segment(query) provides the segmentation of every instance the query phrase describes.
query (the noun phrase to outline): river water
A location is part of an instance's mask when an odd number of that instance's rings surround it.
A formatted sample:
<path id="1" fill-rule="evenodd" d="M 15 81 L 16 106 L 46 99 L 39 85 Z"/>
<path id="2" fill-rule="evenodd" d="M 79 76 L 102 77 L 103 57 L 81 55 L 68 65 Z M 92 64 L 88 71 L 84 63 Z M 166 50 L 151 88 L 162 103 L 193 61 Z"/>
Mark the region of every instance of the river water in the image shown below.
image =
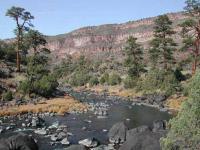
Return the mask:
<path id="1" fill-rule="evenodd" d="M 73 134 L 68 138 L 71 144 L 77 144 L 79 140 L 91 137 L 95 137 L 102 144 L 108 144 L 108 139 L 107 135 L 109 130 L 115 123 L 119 122 L 124 121 L 128 128 L 131 129 L 142 125 L 146 125 L 151 126 L 154 120 L 166 120 L 168 121 L 172 116 L 166 112 L 161 112 L 157 109 L 152 107 L 132 105 L 132 103 L 128 101 L 115 100 L 109 99 L 109 100 L 104 97 L 98 97 L 95 95 L 91 95 L 89 96 L 75 93 L 71 94 L 78 99 L 85 102 L 95 105 L 99 103 L 103 103 L 108 106 L 107 109 L 107 113 L 108 115 L 104 118 L 97 118 L 99 117 L 93 113 L 95 112 L 90 111 L 86 113 L 79 114 L 73 113 L 75 114 L 67 114 L 64 116 L 54 116 L 52 117 L 48 116 L 44 118 L 47 125 L 50 125 L 56 121 L 63 125 L 67 125 L 67 131 Z M 40 147 L 40 150 L 49 150 L 63 147 L 60 143 L 55 146 L 51 146 L 49 137 L 40 136 L 36 135 L 31 131 L 25 131 L 31 133 L 38 139 L 38 143 Z M 11 134 L 13 133 L 8 133 Z"/>

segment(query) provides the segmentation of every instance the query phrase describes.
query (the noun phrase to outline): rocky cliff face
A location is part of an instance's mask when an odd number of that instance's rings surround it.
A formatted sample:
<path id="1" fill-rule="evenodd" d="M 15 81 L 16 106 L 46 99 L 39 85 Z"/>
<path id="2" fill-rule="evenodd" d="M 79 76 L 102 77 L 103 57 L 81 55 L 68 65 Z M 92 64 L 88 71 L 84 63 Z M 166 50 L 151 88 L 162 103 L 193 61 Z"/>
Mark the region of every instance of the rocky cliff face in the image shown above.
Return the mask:
<path id="1" fill-rule="evenodd" d="M 93 56 L 93 58 L 101 58 L 106 56 L 106 54 L 112 53 L 116 54 L 120 54 L 123 46 L 128 37 L 131 36 L 138 38 L 138 42 L 142 43 L 147 49 L 148 43 L 153 37 L 153 31 L 154 21 L 157 17 L 148 18 L 136 21 L 131 21 L 126 23 L 120 24 L 112 24 L 97 26 L 85 27 L 71 32 L 66 34 L 48 37 L 48 47 L 52 52 L 53 56 L 57 58 L 65 58 L 68 54 L 77 56 L 78 55 L 85 55 L 89 57 Z M 180 29 L 176 26 L 187 17 L 180 13 L 171 13 L 167 16 L 174 22 L 173 26 L 175 31 L 180 31 Z M 174 38 L 177 40 L 181 39 L 177 34 Z"/>

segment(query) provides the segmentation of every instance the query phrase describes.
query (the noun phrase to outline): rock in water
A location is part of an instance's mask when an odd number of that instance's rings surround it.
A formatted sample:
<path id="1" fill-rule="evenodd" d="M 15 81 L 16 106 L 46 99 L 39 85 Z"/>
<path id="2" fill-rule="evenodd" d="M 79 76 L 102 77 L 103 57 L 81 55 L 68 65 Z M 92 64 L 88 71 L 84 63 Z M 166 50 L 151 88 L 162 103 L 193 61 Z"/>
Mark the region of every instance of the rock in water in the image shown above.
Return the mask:
<path id="1" fill-rule="evenodd" d="M 126 126 L 123 122 L 119 122 L 119 123 L 114 124 L 111 129 L 110 129 L 108 134 L 109 138 L 109 140 L 112 144 L 113 143 L 117 144 L 125 142 L 126 138 L 127 127 Z"/>
<path id="2" fill-rule="evenodd" d="M 31 123 L 32 127 L 41 127 L 45 125 L 45 121 L 39 117 L 33 117 Z"/>
<path id="3" fill-rule="evenodd" d="M 127 135 L 126 138 L 127 140 L 133 136 L 138 133 L 141 133 L 146 131 L 150 131 L 150 128 L 148 126 L 144 125 L 142 126 L 140 126 L 138 127 L 127 131 Z"/>
<path id="4" fill-rule="evenodd" d="M 48 132 L 44 129 L 38 129 L 34 131 L 34 133 L 42 135 L 46 135 L 47 133 Z"/>
<path id="5" fill-rule="evenodd" d="M 86 150 L 85 146 L 81 145 L 73 145 L 69 147 L 64 150 Z"/>
<path id="6" fill-rule="evenodd" d="M 38 150 L 38 147 L 34 140 L 34 139 L 29 136 L 25 134 L 20 133 L 20 134 L 13 136 L 12 136 L 7 139 L 2 139 L 0 142 L 0 150 Z"/>
<path id="7" fill-rule="evenodd" d="M 152 130 L 153 132 L 162 131 L 166 129 L 166 121 L 161 120 L 157 120 L 153 122 L 153 129 Z"/>
<path id="8" fill-rule="evenodd" d="M 57 129 L 59 126 L 59 121 L 54 122 L 51 126 L 47 127 L 50 129 Z"/>
<path id="9" fill-rule="evenodd" d="M 106 146 L 108 145 L 101 145 L 95 148 L 90 149 L 93 150 L 115 150 L 114 146 L 112 144 L 110 145 Z"/>
<path id="10" fill-rule="evenodd" d="M 4 130 L 4 127 L 2 126 L 0 126 L 0 132 L 1 134 Z"/>
<path id="11" fill-rule="evenodd" d="M 98 146 L 98 141 L 94 138 L 90 138 L 86 139 L 79 141 L 79 144 L 83 145 L 89 148 L 92 148 Z"/>
<path id="12" fill-rule="evenodd" d="M 159 143 L 160 138 L 164 135 L 161 133 L 156 133 L 148 131 L 146 132 L 137 133 L 133 135 L 128 139 L 127 140 L 119 149 L 120 150 L 161 150 L 160 145 L 160 141 Z"/>
<path id="13" fill-rule="evenodd" d="M 51 140 L 54 141 L 59 141 L 63 139 L 63 138 L 62 134 L 56 134 L 58 133 L 51 135 Z"/>
<path id="14" fill-rule="evenodd" d="M 70 143 L 67 138 L 64 138 L 61 142 L 62 145 L 69 145 Z"/>

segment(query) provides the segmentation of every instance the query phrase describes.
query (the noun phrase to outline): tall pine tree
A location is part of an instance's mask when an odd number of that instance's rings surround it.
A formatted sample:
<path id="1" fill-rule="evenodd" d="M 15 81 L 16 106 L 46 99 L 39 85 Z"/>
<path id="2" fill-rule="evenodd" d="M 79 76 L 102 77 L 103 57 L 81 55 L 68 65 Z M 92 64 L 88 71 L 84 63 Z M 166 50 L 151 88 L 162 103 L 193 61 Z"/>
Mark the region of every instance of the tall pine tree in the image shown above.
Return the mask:
<path id="1" fill-rule="evenodd" d="M 138 39 L 133 37 L 131 36 L 127 39 L 126 46 L 124 50 L 126 56 L 125 63 L 125 64 L 128 68 L 128 73 L 130 77 L 139 77 L 141 72 L 143 69 L 143 50 L 141 46 L 142 45 L 140 45 L 136 42 L 137 40 Z"/>
<path id="2" fill-rule="evenodd" d="M 150 42 L 150 46 L 149 53 L 152 64 L 155 66 L 159 63 L 163 64 L 162 68 L 166 70 L 170 69 L 171 65 L 172 64 L 174 59 L 173 56 L 173 52 L 175 48 L 176 44 L 171 36 L 176 33 L 172 30 L 172 22 L 168 17 L 167 15 L 161 15 L 155 20 L 154 35 L 154 39 Z"/>
<path id="3" fill-rule="evenodd" d="M 17 27 L 15 31 L 17 36 L 17 40 L 16 55 L 17 71 L 21 72 L 20 71 L 20 50 L 22 50 L 23 42 L 23 35 L 24 31 L 28 30 L 28 28 L 34 26 L 31 24 L 31 20 L 35 18 L 31 15 L 31 13 L 27 11 L 26 12 L 24 8 L 18 7 L 13 6 L 12 8 L 11 6 L 11 8 L 7 10 L 6 15 L 7 16 L 11 17 L 16 23 Z"/>

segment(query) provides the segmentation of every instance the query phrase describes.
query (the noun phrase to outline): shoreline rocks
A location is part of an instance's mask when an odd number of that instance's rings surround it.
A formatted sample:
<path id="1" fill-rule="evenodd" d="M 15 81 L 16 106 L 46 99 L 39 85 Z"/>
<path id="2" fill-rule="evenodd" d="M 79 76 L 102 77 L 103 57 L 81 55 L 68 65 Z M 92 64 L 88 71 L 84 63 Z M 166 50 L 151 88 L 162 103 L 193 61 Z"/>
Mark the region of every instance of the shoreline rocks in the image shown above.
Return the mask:
<path id="1" fill-rule="evenodd" d="M 123 122 L 119 122 L 119 123 L 114 124 L 110 130 L 109 131 L 108 135 L 110 143 L 117 144 L 124 143 L 122 142 L 126 141 L 126 134 L 128 129 L 124 123 Z"/>
<path id="2" fill-rule="evenodd" d="M 112 128 L 110 129 L 108 134 L 110 143 L 116 145 L 116 144 L 119 145 L 119 150 L 134 150 L 132 149 L 139 150 L 161 150 L 160 143 L 159 141 L 161 137 L 165 136 L 167 132 L 166 131 L 166 121 L 161 120 L 157 120 L 153 122 L 152 128 L 148 126 L 144 125 L 128 130 L 127 129 L 126 125 L 122 122 L 114 124 Z"/>
<path id="3" fill-rule="evenodd" d="M 6 139 L 1 139 L 0 142 L 0 150 L 39 150 L 38 147 L 38 146 L 33 138 L 25 134 L 20 133 L 20 134 L 12 136 Z"/>
<path id="4" fill-rule="evenodd" d="M 92 148 L 97 147 L 99 142 L 94 138 L 89 138 L 82 140 L 78 142 L 80 144 L 85 146 L 89 148 Z"/>

